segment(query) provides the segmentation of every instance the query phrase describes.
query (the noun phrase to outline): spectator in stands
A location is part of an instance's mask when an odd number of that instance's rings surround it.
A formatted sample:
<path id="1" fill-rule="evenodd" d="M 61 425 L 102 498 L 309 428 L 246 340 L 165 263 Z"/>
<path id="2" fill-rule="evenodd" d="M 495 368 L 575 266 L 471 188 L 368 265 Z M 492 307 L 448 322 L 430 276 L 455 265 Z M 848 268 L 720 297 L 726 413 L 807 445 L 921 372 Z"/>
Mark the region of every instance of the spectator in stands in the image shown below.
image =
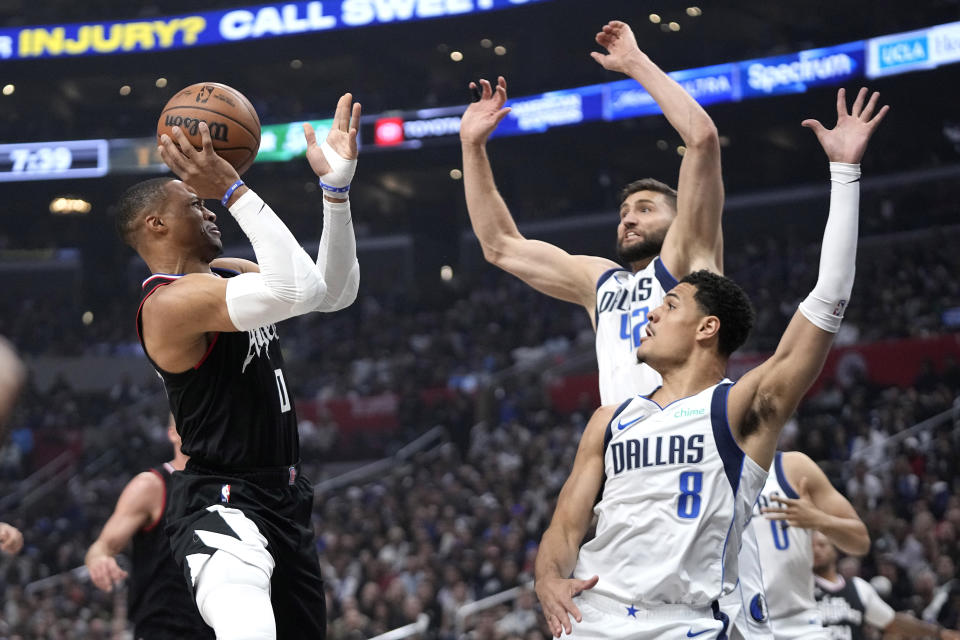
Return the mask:
<path id="1" fill-rule="evenodd" d="M 877 476 L 868 471 L 866 464 L 859 460 L 855 465 L 854 475 L 846 484 L 846 496 L 855 506 L 864 505 L 869 509 L 875 509 L 878 499 L 884 494 L 884 488 Z"/>

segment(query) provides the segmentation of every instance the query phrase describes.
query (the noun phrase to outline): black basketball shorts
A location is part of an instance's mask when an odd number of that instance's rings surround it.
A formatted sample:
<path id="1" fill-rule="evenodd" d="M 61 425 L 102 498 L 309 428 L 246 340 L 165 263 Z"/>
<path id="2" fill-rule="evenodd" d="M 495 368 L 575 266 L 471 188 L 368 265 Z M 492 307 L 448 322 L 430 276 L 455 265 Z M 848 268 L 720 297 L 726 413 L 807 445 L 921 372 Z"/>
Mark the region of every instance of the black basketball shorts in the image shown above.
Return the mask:
<path id="1" fill-rule="evenodd" d="M 245 562 L 261 568 L 271 576 L 271 596 L 277 627 L 277 638 L 284 640 L 323 640 L 326 630 L 326 602 L 311 522 L 313 490 L 308 480 L 299 474 L 298 467 L 240 472 L 229 470 L 205 468 L 191 460 L 184 471 L 172 474 L 166 515 L 168 523 L 166 532 L 170 539 L 174 557 L 183 571 L 192 594 L 196 579 L 206 560 L 216 551 L 233 554 Z"/>

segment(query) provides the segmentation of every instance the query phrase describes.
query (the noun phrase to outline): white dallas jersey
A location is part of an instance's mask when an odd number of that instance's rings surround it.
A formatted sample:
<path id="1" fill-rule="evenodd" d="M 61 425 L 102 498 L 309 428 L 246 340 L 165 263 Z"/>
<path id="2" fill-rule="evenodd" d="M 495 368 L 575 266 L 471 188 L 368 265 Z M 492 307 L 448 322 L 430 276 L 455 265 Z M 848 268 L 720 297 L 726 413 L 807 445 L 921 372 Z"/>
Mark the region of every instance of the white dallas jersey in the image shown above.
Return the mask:
<path id="1" fill-rule="evenodd" d="M 728 379 L 693 396 L 679 400 L 663 408 L 642 395 L 629 399 L 618 408 L 606 430 L 604 450 L 605 480 L 601 499 L 594 510 L 599 518 L 595 537 L 582 546 L 573 576 L 583 580 L 599 574 L 600 580 L 592 592 L 626 603 L 651 606 L 674 603 L 707 608 L 724 593 L 732 592 L 737 582 L 739 540 L 767 474 L 765 470 L 747 457 L 735 442 L 726 419 L 726 399 L 732 383 Z"/>
<path id="2" fill-rule="evenodd" d="M 768 519 L 760 512 L 761 508 L 783 506 L 772 497 L 798 498 L 798 494 L 787 480 L 782 463 L 782 453 L 777 451 L 772 467 L 757 503 L 751 524 L 757 539 L 770 618 L 773 622 L 774 634 L 777 639 L 795 637 L 800 634 L 821 628 L 821 620 L 814 595 L 813 555 L 811 530 L 788 526 L 786 521 Z"/>
<path id="3" fill-rule="evenodd" d="M 645 268 L 635 273 L 619 268 L 610 269 L 598 279 L 595 310 L 597 359 L 599 371 L 599 386 L 602 405 L 617 404 L 637 394 L 649 395 L 661 384 L 661 376 L 649 366 L 637 362 L 636 353 L 647 322 L 648 313 L 662 303 L 665 294 L 678 283 L 657 257 Z"/>

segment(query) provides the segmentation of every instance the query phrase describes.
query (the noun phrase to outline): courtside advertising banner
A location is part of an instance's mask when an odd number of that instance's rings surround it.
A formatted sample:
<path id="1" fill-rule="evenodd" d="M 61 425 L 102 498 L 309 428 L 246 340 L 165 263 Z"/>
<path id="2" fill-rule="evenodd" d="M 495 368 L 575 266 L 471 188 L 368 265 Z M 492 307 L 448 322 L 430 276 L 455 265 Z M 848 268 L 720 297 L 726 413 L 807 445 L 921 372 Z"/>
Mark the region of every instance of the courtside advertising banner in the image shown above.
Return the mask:
<path id="1" fill-rule="evenodd" d="M 871 78 L 934 68 L 941 65 L 960 62 L 960 21 L 921 30 L 884 36 L 868 40 L 867 76 Z"/>
<path id="2" fill-rule="evenodd" d="M 803 51 L 782 56 L 738 62 L 743 97 L 756 97 L 780 94 L 802 93 L 815 86 L 842 84 L 864 75 L 865 50 L 863 41 Z"/>
<path id="3" fill-rule="evenodd" d="M 554 127 L 580 124 L 584 122 L 599 120 L 603 114 L 604 85 L 592 85 L 583 87 L 545 93 L 535 96 L 508 100 L 506 106 L 511 107 L 511 111 L 502 121 L 490 137 L 496 137 L 544 132 Z"/>
<path id="4" fill-rule="evenodd" d="M 706 67 L 677 71 L 668 74 L 676 81 L 701 105 L 740 100 L 740 93 L 736 75 L 736 64 L 723 64 Z M 650 95 L 635 81 L 629 79 L 606 84 L 606 99 L 604 103 L 604 119 L 611 120 L 657 114 L 661 113 L 661 109 Z"/>
<path id="5" fill-rule="evenodd" d="M 84 56 L 162 51 L 309 33 L 472 14 L 550 1 L 546 0 L 315 0 L 307 2 L 272 4 L 147 19 L 34 26 L 0 29 L 0 59 L 66 58 Z"/>

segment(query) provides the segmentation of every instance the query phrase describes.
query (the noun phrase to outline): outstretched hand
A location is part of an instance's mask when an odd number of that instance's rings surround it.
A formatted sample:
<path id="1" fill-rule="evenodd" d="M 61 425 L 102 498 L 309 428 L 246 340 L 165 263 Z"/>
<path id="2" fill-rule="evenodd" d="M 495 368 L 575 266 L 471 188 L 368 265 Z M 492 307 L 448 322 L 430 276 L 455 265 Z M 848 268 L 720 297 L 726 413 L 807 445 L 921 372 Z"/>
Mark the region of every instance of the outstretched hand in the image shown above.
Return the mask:
<path id="1" fill-rule="evenodd" d="M 598 582 L 600 577 L 594 576 L 588 580 L 554 578 L 538 580 L 535 587 L 536 592 L 546 620 L 554 637 L 559 638 L 564 631 L 569 635 L 572 631 L 571 615 L 578 622 L 582 622 L 582 616 L 572 598 L 581 592 L 593 588 Z"/>
<path id="2" fill-rule="evenodd" d="M 355 161 L 358 156 L 357 138 L 361 112 L 361 103 L 353 103 L 353 95 L 347 92 L 338 101 L 332 124 L 325 141 L 336 155 L 341 159 L 347 161 Z M 311 168 L 319 178 L 338 170 L 338 158 L 328 158 L 323 151 L 322 146 L 317 143 L 315 131 L 310 123 L 304 123 L 303 127 L 307 145 L 306 155 Z M 349 177 L 352 178 L 352 171 Z"/>
<path id="3" fill-rule="evenodd" d="M 867 102 L 868 89 L 864 87 L 859 92 L 850 112 L 847 109 L 845 89 L 839 89 L 837 96 L 837 125 L 832 129 L 827 129 L 816 119 L 806 119 L 800 124 L 813 130 L 830 161 L 854 164 L 859 163 L 865 151 L 869 140 L 889 110 L 889 104 L 876 111 L 880 93 L 874 92 Z"/>
<path id="4" fill-rule="evenodd" d="M 591 52 L 591 57 L 607 70 L 627 73 L 627 67 L 631 57 L 641 53 L 632 29 L 625 22 L 614 20 L 603 26 L 601 30 L 596 36 L 596 42 L 607 50 L 607 54 L 596 52 Z"/>
<path id="5" fill-rule="evenodd" d="M 479 100 L 470 104 L 461 119 L 460 130 L 460 136 L 462 144 L 484 144 L 505 116 L 511 111 L 511 107 L 504 107 L 507 97 L 507 87 L 506 80 L 500 75 L 495 90 L 487 79 L 480 79 L 478 88 L 477 83 L 471 82 L 468 87 L 475 93 L 479 95 Z"/>

